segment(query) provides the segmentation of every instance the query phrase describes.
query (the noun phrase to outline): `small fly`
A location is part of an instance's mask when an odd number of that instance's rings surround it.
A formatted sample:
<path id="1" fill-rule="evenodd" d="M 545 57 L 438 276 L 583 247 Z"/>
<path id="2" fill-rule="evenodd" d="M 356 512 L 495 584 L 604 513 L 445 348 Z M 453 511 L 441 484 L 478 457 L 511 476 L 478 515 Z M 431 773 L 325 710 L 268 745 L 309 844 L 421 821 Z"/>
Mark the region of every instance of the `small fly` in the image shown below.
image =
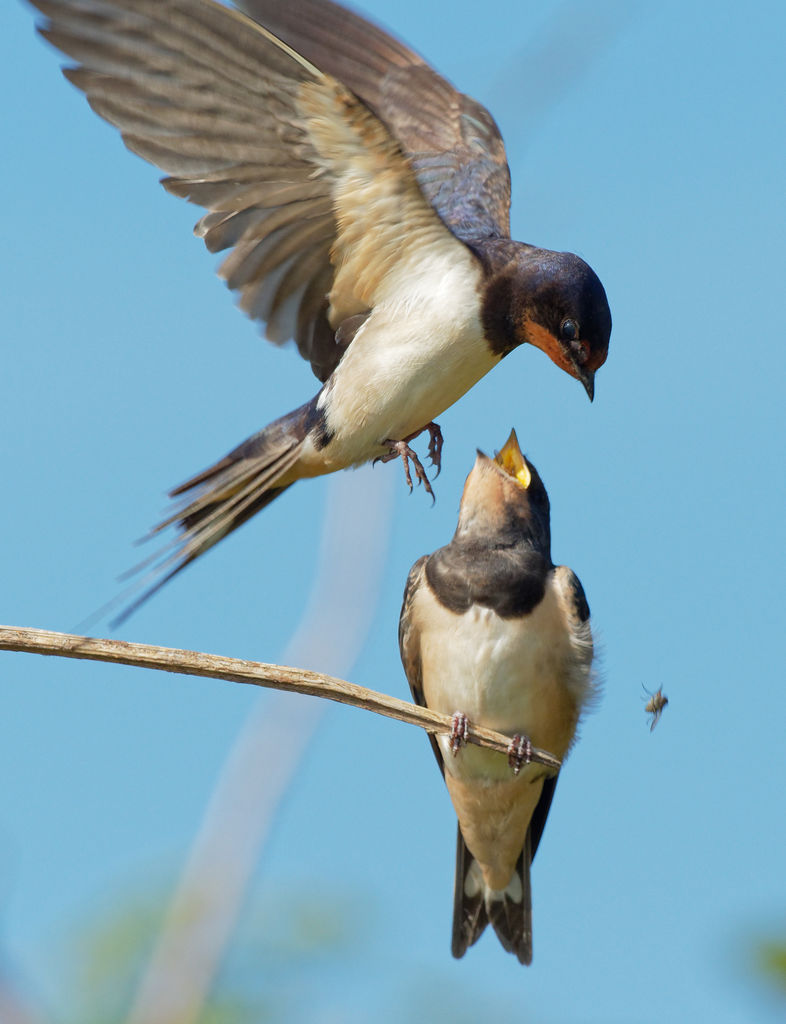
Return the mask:
<path id="1" fill-rule="evenodd" d="M 663 694 L 661 686 L 654 694 L 644 688 L 646 693 L 650 698 L 645 707 L 645 712 L 652 715 L 650 726 L 650 731 L 653 731 L 668 703 L 668 698 Z"/>

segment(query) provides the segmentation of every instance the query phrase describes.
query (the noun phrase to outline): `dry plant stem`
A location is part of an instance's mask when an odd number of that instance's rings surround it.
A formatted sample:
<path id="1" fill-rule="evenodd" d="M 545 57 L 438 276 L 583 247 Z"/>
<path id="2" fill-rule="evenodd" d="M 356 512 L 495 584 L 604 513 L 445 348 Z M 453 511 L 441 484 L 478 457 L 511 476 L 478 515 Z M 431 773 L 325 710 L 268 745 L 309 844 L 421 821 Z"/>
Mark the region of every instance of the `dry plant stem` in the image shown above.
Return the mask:
<path id="1" fill-rule="evenodd" d="M 0 650 L 20 652 L 114 663 L 201 677 L 213 678 L 300 693 L 329 699 L 380 714 L 424 729 L 429 732 L 450 734 L 453 722 L 450 717 L 333 677 L 309 671 L 198 652 L 34 629 L 0 626 Z M 511 738 L 493 731 L 470 724 L 468 742 L 507 754 Z M 557 771 L 561 768 L 561 761 L 545 751 L 533 747 L 531 760 Z"/>

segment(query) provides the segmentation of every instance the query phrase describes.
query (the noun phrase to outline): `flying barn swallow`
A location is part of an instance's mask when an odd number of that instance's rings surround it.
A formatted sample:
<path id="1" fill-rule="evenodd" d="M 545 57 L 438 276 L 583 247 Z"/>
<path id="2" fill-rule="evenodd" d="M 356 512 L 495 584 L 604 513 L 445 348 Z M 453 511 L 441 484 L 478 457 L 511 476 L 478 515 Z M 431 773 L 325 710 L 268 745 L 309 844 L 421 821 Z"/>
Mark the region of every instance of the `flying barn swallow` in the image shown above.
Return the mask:
<path id="1" fill-rule="evenodd" d="M 460 958 L 490 922 L 504 947 L 526 965 L 532 960 L 530 867 L 541 837 L 558 778 L 542 765 L 526 762 L 529 743 L 564 759 L 574 740 L 579 719 L 595 693 L 592 675 L 593 646 L 587 601 L 577 576 L 566 566 L 555 567 L 551 559 L 549 498 L 535 467 L 522 455 L 514 431 L 494 461 L 480 452 L 465 484 L 456 532 L 448 545 L 414 563 L 406 585 L 399 634 L 402 660 L 415 702 L 453 717 L 453 734 L 430 738 L 458 818 L 452 953 Z M 469 722 L 513 736 L 509 756 L 463 743 Z"/>
<path id="2" fill-rule="evenodd" d="M 266 337 L 278 345 L 292 338 L 323 386 L 314 398 L 265 427 L 216 463 L 170 492 L 180 503 L 156 531 L 173 524 L 177 535 L 159 562 L 153 591 L 297 481 L 374 460 L 401 458 L 411 488 L 410 463 L 429 494 L 432 486 L 409 442 L 428 429 L 430 455 L 438 470 L 442 439 L 435 419 L 514 349 L 526 342 L 541 349 L 593 397 L 595 372 L 606 359 L 612 321 L 603 285 L 580 257 L 510 240 L 510 174 L 499 129 L 485 108 L 457 91 L 416 53 L 368 21 L 326 0 L 242 0 L 234 10 L 212 0 L 29 0 L 44 16 L 40 33 L 76 63 L 63 71 L 101 117 L 118 127 L 128 148 L 165 171 L 165 189 L 208 210 L 194 228 L 210 251 L 231 250 L 219 270 L 245 312 L 266 325 Z"/>

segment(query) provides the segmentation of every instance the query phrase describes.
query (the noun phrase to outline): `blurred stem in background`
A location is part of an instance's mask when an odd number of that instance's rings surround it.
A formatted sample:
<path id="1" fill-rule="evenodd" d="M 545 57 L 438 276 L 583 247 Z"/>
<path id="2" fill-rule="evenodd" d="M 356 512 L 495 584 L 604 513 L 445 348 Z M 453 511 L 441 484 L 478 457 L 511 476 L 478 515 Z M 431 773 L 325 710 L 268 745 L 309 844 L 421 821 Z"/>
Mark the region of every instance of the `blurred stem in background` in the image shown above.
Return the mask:
<path id="1" fill-rule="evenodd" d="M 127 1018 L 127 1024 L 196 1024 L 246 896 L 249 883 L 279 806 L 326 709 L 325 701 L 289 694 L 263 695 L 232 747 L 214 789 Z M 371 466 L 334 476 L 329 483 L 319 567 L 304 616 L 282 659 L 284 663 L 346 677 L 363 647 L 376 610 L 389 542 L 395 473 L 378 472 L 370 480 Z"/>

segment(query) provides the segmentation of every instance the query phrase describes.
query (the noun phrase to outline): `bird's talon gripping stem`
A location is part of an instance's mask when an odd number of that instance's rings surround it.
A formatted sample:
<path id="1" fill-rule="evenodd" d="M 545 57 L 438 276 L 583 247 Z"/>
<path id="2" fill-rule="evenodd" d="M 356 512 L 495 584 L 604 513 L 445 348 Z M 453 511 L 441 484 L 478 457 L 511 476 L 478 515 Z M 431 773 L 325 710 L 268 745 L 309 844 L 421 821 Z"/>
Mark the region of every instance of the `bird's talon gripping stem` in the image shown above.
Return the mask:
<path id="1" fill-rule="evenodd" d="M 532 757 L 532 746 L 528 737 L 517 734 L 512 738 L 508 747 L 508 762 L 513 771 L 513 775 L 518 775 L 523 765 L 531 763 Z"/>
<path id="2" fill-rule="evenodd" d="M 384 455 L 377 457 L 374 462 L 380 461 L 386 463 L 398 457 L 402 459 L 404 466 L 405 478 L 411 492 L 413 488 L 412 478 L 409 463 L 411 459 L 418 484 L 422 483 L 427 493 L 435 500 L 435 496 L 425 470 L 418 456 L 406 441 L 398 441 L 387 439 L 383 443 L 389 447 L 389 451 Z"/>
<path id="3" fill-rule="evenodd" d="M 469 735 L 469 721 L 467 715 L 457 710 L 452 716 L 452 723 L 450 735 L 450 744 L 452 753 L 455 756 L 461 748 L 468 741 Z"/>

